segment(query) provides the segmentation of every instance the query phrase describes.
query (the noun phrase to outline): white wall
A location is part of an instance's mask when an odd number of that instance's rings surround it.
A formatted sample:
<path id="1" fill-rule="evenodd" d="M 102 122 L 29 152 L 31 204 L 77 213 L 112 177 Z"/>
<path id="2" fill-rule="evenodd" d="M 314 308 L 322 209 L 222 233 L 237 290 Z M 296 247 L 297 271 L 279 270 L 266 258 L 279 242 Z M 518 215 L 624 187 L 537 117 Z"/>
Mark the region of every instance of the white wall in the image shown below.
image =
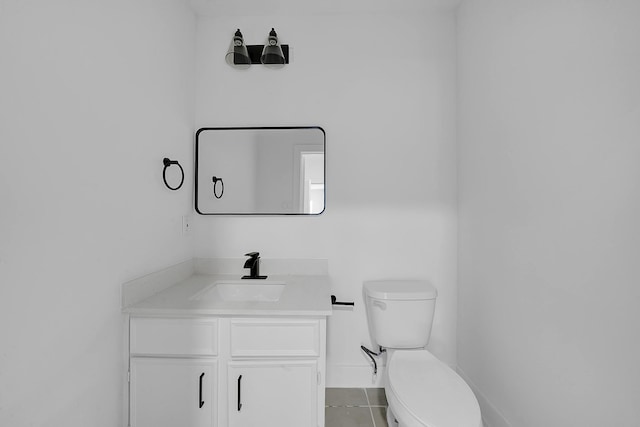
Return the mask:
<path id="1" fill-rule="evenodd" d="M 120 283 L 192 257 L 192 241 L 181 236 L 180 216 L 192 210 L 192 179 L 186 179 L 184 189 L 171 193 L 162 182 L 162 159 L 166 156 L 180 160 L 189 178 L 193 173 L 193 87 L 195 19 L 182 0 L 19 1 L 0 0 L 0 267 L 0 426 L 122 426 L 124 371 L 122 315 L 120 311 Z"/>
<path id="2" fill-rule="evenodd" d="M 459 11 L 459 120 L 460 240 L 458 362 L 462 371 L 480 391 L 489 426 L 539 427 L 570 426 L 636 426 L 640 417 L 640 370 L 636 367 L 640 356 L 640 265 L 637 258 L 640 251 L 640 199 L 637 186 L 640 181 L 640 3 L 633 0 L 592 1 L 588 0 L 552 1 L 477 0 L 464 2 Z"/>
<path id="3" fill-rule="evenodd" d="M 455 137 L 455 28 L 452 10 L 423 10 L 399 13 L 317 13 L 310 7 L 304 12 L 275 8 L 271 12 L 258 7 L 258 15 L 242 14 L 198 18 L 196 126 L 237 126 L 314 125 L 323 126 L 327 135 L 327 201 L 325 213 L 317 217 L 197 217 L 194 225 L 197 256 L 236 258 L 249 251 L 258 251 L 266 258 L 328 258 L 334 293 L 341 299 L 356 301 L 355 311 L 335 311 L 328 325 L 328 386 L 371 385 L 371 370 L 359 347 L 361 343 L 370 344 L 361 292 L 363 280 L 387 278 L 422 278 L 431 280 L 440 292 L 430 348 L 447 363 L 455 365 L 456 296 Z M 247 44 L 263 44 L 270 28 L 274 26 L 283 43 L 292 47 L 292 63 L 279 71 L 255 65 L 247 70 L 233 70 L 223 60 L 235 29 L 241 28 Z"/>

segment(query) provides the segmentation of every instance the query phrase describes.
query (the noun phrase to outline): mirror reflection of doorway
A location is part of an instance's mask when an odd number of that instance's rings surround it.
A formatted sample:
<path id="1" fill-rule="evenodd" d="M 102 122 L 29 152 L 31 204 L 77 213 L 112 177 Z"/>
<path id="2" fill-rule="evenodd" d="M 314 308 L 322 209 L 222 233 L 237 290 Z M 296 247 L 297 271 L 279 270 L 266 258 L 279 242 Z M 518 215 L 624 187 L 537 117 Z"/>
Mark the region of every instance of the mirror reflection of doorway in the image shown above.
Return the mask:
<path id="1" fill-rule="evenodd" d="M 324 186 L 324 153 L 320 152 L 301 152 L 301 175 L 302 181 L 301 186 L 302 190 L 303 212 L 311 214 L 320 214 L 324 209 L 325 197 Z"/>

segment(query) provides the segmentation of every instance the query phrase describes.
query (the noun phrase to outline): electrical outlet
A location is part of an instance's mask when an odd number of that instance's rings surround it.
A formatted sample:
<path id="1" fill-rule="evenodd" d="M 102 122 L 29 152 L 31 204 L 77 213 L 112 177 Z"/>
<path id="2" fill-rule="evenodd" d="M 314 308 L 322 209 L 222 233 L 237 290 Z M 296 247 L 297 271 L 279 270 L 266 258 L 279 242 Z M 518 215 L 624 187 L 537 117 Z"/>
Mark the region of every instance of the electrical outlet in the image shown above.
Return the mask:
<path id="1" fill-rule="evenodd" d="M 191 233 L 191 224 L 192 218 L 191 220 L 191 215 L 183 215 L 182 218 L 182 235 L 190 235 Z"/>

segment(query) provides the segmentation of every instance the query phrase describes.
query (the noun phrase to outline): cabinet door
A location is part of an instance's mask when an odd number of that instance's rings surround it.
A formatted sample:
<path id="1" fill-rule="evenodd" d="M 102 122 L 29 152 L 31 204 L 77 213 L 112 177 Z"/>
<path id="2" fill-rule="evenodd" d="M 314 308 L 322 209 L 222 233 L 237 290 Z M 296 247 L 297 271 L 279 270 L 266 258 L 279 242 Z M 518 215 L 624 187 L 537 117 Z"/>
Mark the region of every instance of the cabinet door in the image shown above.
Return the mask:
<path id="1" fill-rule="evenodd" d="M 132 427 L 210 427 L 215 426 L 215 387 L 217 383 L 216 374 L 216 362 L 212 360 L 194 359 L 148 358 L 131 358 L 130 399 L 130 423 Z"/>
<path id="2" fill-rule="evenodd" d="M 228 379 L 229 427 L 317 427 L 317 413 L 318 377 L 317 361 L 310 361 L 268 361 L 230 362 L 228 366 Z"/>

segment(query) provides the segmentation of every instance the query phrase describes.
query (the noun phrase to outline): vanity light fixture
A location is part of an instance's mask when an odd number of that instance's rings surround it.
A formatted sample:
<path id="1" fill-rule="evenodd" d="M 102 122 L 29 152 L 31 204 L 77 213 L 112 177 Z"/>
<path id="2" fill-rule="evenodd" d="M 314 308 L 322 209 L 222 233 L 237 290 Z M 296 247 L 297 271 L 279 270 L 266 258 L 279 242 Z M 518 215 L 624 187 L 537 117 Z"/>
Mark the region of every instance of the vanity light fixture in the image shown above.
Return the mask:
<path id="1" fill-rule="evenodd" d="M 289 63 L 289 45 L 279 45 L 277 34 L 273 27 L 268 36 L 266 45 L 245 45 L 242 34 L 239 29 L 236 32 L 225 58 L 227 63 L 231 66 L 238 69 L 246 69 L 252 64 L 262 64 L 271 68 L 280 68 Z"/>
<path id="2" fill-rule="evenodd" d="M 281 47 L 278 42 L 277 34 L 273 27 L 268 36 L 268 40 L 266 45 L 264 46 L 260 60 L 262 64 L 266 65 L 273 68 L 279 68 L 283 67 L 285 63 L 285 59 L 284 54 Z"/>
<path id="3" fill-rule="evenodd" d="M 230 65 L 236 68 L 241 69 L 245 69 L 249 67 L 252 63 L 249 55 L 247 47 L 244 42 L 243 36 L 238 28 L 235 33 L 230 46 L 225 57 L 226 62 Z"/>

